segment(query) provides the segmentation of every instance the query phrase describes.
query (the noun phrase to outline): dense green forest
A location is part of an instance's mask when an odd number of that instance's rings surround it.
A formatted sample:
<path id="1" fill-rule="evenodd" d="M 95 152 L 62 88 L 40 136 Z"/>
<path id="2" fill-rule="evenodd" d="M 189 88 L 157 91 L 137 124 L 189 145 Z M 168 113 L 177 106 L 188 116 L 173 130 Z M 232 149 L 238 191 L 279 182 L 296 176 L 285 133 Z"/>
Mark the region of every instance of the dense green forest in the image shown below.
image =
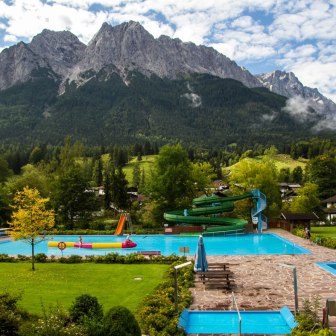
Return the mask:
<path id="1" fill-rule="evenodd" d="M 179 142 L 186 146 L 210 148 L 226 148 L 231 144 L 250 147 L 254 144 L 283 146 L 287 146 L 299 140 L 306 140 L 314 136 L 310 131 L 317 121 L 315 117 L 303 123 L 283 110 L 287 98 L 275 94 L 261 88 L 249 89 L 239 82 L 231 79 L 222 79 L 207 75 L 194 75 L 176 80 L 163 79 L 153 76 L 149 78 L 139 73 L 133 72 L 125 81 L 115 73 L 107 79 L 103 69 L 97 76 L 78 88 L 69 85 L 63 94 L 59 95 L 57 79 L 42 69 L 36 72 L 33 80 L 0 92 L 0 141 L 6 144 L 24 144 L 36 145 L 47 144 L 55 146 L 61 145 L 65 136 L 71 135 L 74 140 L 78 140 L 89 146 L 132 145 L 148 141 L 160 145 Z M 323 138 L 335 136 L 323 134 Z"/>

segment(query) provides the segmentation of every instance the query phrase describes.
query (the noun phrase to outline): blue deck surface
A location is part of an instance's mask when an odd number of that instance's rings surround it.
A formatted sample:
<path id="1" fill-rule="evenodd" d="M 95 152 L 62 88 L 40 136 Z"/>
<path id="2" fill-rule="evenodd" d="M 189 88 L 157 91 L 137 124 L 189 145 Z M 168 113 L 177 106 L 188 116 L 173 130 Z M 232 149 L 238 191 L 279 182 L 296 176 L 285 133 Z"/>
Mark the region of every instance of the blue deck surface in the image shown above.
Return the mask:
<path id="1" fill-rule="evenodd" d="M 179 326 L 185 330 L 187 334 L 238 334 L 239 332 L 238 314 L 234 311 L 189 311 L 185 310 L 181 315 L 179 323 Z M 290 334 L 292 329 L 298 324 L 294 321 L 294 317 L 286 306 L 280 311 L 246 311 L 240 312 L 242 323 L 242 328 L 241 332 L 244 334 L 262 334 L 267 335 L 276 334 L 283 335 Z"/>

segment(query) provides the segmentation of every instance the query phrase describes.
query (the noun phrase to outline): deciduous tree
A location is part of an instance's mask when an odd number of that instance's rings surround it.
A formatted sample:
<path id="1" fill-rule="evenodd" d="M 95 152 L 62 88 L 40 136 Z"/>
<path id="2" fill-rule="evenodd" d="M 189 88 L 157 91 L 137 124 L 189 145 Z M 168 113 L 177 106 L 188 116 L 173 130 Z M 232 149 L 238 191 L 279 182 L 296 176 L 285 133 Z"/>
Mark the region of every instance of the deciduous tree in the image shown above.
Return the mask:
<path id="1" fill-rule="evenodd" d="M 49 202 L 49 198 L 42 198 L 38 190 L 34 188 L 25 187 L 22 191 L 18 191 L 14 196 L 13 213 L 10 223 L 9 223 L 12 229 L 10 233 L 15 240 L 22 239 L 29 243 L 32 248 L 32 270 L 35 270 L 34 263 L 34 249 L 36 244 L 43 240 L 45 231 L 51 229 L 54 225 L 54 210 L 47 210 L 47 203 Z"/>
<path id="2" fill-rule="evenodd" d="M 292 201 L 289 210 L 294 213 L 303 212 L 311 212 L 316 211 L 318 210 L 320 206 L 320 202 L 318 196 L 318 185 L 309 182 L 305 184 L 305 186 L 297 190 L 298 197 L 295 197 Z"/>
<path id="3" fill-rule="evenodd" d="M 258 189 L 266 195 L 267 199 L 267 208 L 266 215 L 270 217 L 277 215 L 280 209 L 281 205 L 280 190 L 279 192 L 277 170 L 273 160 L 267 157 L 265 159 L 259 162 L 246 159 L 239 162 L 232 171 L 232 172 L 229 178 L 231 187 L 234 194 L 239 194 L 250 191 L 253 189 Z M 243 213 L 247 214 L 248 212 L 247 208 L 242 207 Z M 244 204 L 244 202 L 240 202 L 236 204 Z"/>
<path id="4" fill-rule="evenodd" d="M 156 215 L 157 220 L 162 219 L 163 212 L 167 210 L 180 209 L 190 207 L 192 198 L 195 196 L 195 189 L 198 184 L 201 189 L 208 180 L 207 176 L 210 168 L 213 173 L 211 166 L 207 164 L 203 165 L 195 166 L 189 161 L 187 152 L 179 144 L 174 146 L 167 145 L 162 147 L 158 155 L 155 160 L 153 169 L 149 180 L 147 184 L 147 192 L 150 198 L 154 201 L 155 205 L 154 211 Z M 202 167 L 204 168 L 205 172 L 202 172 Z"/>
<path id="5" fill-rule="evenodd" d="M 328 156 L 322 155 L 324 156 L 319 156 L 309 161 L 306 168 L 308 179 L 309 181 L 318 185 L 319 198 L 324 199 L 328 198 L 336 194 L 336 177 L 335 173 L 336 169 L 336 159 Z"/>

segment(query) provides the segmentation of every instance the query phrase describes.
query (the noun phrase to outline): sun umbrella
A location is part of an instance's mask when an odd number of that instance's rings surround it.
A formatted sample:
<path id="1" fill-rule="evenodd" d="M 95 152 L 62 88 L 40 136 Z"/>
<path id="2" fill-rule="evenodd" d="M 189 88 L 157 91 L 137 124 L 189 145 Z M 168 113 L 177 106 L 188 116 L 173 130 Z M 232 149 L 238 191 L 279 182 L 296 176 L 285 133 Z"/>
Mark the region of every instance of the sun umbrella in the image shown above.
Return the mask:
<path id="1" fill-rule="evenodd" d="M 204 237 L 200 236 L 198 242 L 196 254 L 196 258 L 194 267 L 194 271 L 197 272 L 197 271 L 204 272 L 208 271 L 208 265 L 206 257 L 205 247 L 204 246 L 203 238 Z"/>

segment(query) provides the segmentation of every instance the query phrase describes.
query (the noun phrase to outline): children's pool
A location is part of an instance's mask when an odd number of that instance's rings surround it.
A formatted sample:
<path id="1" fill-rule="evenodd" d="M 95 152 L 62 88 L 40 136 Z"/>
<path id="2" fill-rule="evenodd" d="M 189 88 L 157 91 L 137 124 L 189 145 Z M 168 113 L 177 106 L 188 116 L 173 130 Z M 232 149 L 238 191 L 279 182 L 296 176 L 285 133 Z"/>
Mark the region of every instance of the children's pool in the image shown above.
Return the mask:
<path id="1" fill-rule="evenodd" d="M 127 249 L 123 248 L 93 249 L 81 248 L 67 248 L 62 252 L 57 248 L 48 247 L 48 241 L 79 242 L 79 236 L 70 236 L 47 236 L 46 239 L 35 246 L 35 253 L 44 253 L 47 255 L 63 256 L 76 254 L 82 256 L 89 255 L 105 255 L 109 253 L 118 253 L 122 255 L 144 251 L 160 251 L 162 255 L 169 255 L 173 254 L 181 256 L 194 256 L 197 246 L 198 236 L 158 235 L 133 235 L 129 238 L 138 245 L 134 248 Z M 309 254 L 311 252 L 275 234 L 264 234 L 253 234 L 219 237 L 204 237 L 204 245 L 208 256 L 235 255 L 258 255 L 281 254 Z M 31 255 L 31 246 L 23 241 L 8 241 L 0 243 L 0 253 L 12 255 L 20 254 L 25 255 Z M 98 242 L 123 242 L 126 236 L 107 236 L 83 236 L 83 243 Z M 184 253 L 185 248 L 189 248 L 189 252 Z"/>
<path id="2" fill-rule="evenodd" d="M 336 276 L 336 262 L 317 262 L 319 263 L 315 263 L 322 268 L 335 276 Z"/>
<path id="3" fill-rule="evenodd" d="M 239 332 L 238 312 L 230 311 L 189 311 L 185 309 L 180 316 L 179 323 L 179 327 L 184 329 L 187 334 L 238 334 Z M 283 307 L 280 311 L 244 311 L 240 312 L 241 322 L 241 330 L 242 334 L 279 335 L 286 335 L 290 334 L 292 329 L 298 324 L 294 319 L 294 317 L 287 307 Z"/>

